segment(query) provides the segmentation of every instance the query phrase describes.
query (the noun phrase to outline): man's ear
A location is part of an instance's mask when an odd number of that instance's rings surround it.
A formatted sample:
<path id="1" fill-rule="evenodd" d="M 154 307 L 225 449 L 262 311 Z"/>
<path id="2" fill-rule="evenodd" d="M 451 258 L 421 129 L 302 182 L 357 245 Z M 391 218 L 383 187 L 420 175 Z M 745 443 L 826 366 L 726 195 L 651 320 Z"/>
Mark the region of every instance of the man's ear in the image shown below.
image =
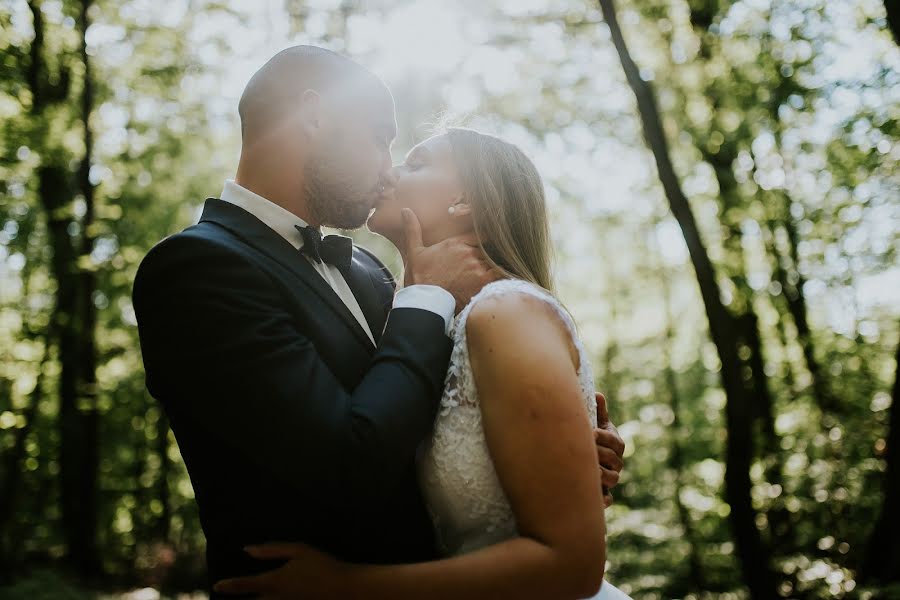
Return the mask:
<path id="1" fill-rule="evenodd" d="M 318 92 L 311 89 L 307 89 L 301 94 L 300 103 L 298 114 L 299 124 L 302 130 L 308 137 L 312 138 L 316 136 L 321 126 L 322 114 L 322 99 Z"/>

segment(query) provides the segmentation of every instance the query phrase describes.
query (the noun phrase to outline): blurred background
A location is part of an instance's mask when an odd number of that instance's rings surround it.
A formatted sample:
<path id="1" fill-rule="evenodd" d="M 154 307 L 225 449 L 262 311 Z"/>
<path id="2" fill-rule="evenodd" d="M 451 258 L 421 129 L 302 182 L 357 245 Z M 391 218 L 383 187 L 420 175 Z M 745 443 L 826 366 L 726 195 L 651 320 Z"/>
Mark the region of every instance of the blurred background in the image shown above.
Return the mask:
<path id="1" fill-rule="evenodd" d="M 618 0 L 415 0 L 0 0 L 0 583 L 2 598 L 202 598 L 204 543 L 188 478 L 164 416 L 146 391 L 130 293 L 136 266 L 153 243 L 195 221 L 204 198 L 218 195 L 224 179 L 233 176 L 240 148 L 236 104 L 248 76 L 278 50 L 296 43 L 314 43 L 349 54 L 383 77 L 395 94 L 400 124 L 396 160 L 444 118 L 492 132 L 520 144 L 543 173 L 553 218 L 559 293 L 579 322 L 615 422 L 628 445 L 624 477 L 609 511 L 609 579 L 637 598 L 900 598 L 900 436 L 896 361 L 900 320 L 900 58 L 897 5 L 893 0 Z M 397 257 L 383 239 L 358 231 L 354 235 L 397 268 Z"/>

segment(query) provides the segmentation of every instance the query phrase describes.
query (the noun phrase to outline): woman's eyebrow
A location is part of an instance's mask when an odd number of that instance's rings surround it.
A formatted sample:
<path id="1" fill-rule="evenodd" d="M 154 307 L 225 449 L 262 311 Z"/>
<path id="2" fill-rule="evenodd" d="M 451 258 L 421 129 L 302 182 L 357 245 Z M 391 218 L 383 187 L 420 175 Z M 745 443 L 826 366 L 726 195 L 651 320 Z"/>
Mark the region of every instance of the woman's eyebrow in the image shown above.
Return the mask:
<path id="1" fill-rule="evenodd" d="M 417 146 L 410 150 L 406 157 L 407 162 L 408 161 L 413 158 L 426 158 L 428 154 L 428 150 L 421 146 Z"/>

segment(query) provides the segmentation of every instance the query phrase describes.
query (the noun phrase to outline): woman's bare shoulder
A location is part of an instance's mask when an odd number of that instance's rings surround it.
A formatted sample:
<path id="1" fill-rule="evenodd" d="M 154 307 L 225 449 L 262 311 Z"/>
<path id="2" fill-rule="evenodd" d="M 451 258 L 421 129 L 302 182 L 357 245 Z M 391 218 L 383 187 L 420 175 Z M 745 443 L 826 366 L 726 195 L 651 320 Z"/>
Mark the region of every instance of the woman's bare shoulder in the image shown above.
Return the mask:
<path id="1" fill-rule="evenodd" d="M 500 355 L 494 358 L 522 363 L 538 360 L 571 359 L 577 356 L 572 334 L 549 294 L 534 294 L 514 288 L 501 294 L 490 294 L 474 303 L 467 318 L 466 327 L 470 354 L 488 353 Z"/>

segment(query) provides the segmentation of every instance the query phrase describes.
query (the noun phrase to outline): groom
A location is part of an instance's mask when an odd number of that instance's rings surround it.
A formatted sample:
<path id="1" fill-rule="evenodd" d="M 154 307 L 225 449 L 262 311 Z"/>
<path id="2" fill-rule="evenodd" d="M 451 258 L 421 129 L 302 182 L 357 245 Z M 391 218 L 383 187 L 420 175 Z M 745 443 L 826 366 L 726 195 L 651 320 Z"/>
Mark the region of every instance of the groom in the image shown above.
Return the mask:
<path id="1" fill-rule="evenodd" d="M 243 142 L 236 180 L 226 182 L 220 199 L 207 199 L 199 223 L 162 241 L 144 258 L 134 283 L 134 298 L 148 389 L 166 411 L 194 486 L 207 545 L 209 582 L 272 568 L 248 558 L 242 547 L 271 540 L 302 541 L 350 562 L 387 563 L 422 561 L 435 557 L 431 528 L 413 472 L 416 448 L 429 433 L 443 385 L 452 342 L 446 335 L 455 312 L 492 278 L 473 239 L 461 238 L 415 249 L 405 269 L 405 286 L 397 292 L 390 273 L 374 255 L 339 236 L 321 236 L 320 226 L 352 229 L 362 226 L 387 185 L 392 186 L 390 145 L 396 133 L 393 96 L 379 79 L 351 60 L 320 48 L 300 46 L 281 51 L 252 77 L 239 103 Z M 598 453 L 607 487 L 616 485 L 623 446 L 614 429 L 598 432 Z M 415 219 L 408 223 L 409 239 L 415 241 Z"/>

